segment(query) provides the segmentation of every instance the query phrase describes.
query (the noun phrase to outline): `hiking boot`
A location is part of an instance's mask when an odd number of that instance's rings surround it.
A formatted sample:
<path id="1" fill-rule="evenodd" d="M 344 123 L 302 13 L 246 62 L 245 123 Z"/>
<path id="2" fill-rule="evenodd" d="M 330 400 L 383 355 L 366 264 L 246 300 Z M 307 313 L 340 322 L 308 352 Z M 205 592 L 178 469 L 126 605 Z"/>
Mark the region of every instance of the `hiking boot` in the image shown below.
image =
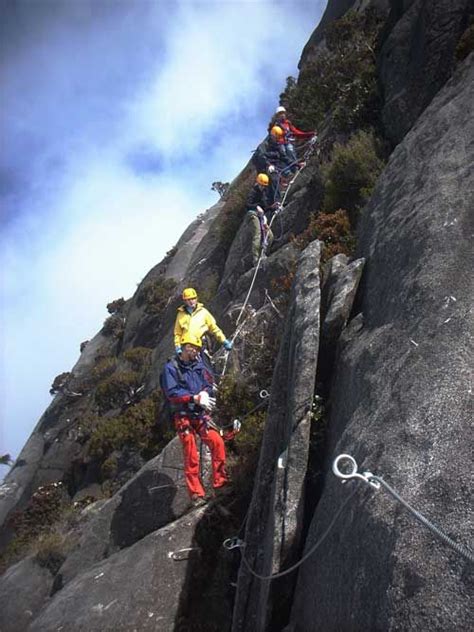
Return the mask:
<path id="1" fill-rule="evenodd" d="M 191 498 L 191 503 L 194 508 L 197 508 L 203 506 L 207 502 L 206 498 L 197 494 L 193 494 Z"/>

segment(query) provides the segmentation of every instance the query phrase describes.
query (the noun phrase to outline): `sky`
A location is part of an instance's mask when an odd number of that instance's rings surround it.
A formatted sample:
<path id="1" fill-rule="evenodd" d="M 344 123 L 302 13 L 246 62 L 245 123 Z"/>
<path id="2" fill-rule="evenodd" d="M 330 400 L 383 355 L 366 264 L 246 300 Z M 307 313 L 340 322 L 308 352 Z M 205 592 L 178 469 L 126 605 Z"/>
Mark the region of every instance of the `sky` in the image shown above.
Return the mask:
<path id="1" fill-rule="evenodd" d="M 264 134 L 288 75 L 295 75 L 302 49 L 321 17 L 326 0 L 3 0 L 0 11 L 0 140 L 0 453 L 16 457 L 51 399 L 49 388 L 56 374 L 70 370 L 78 358 L 80 341 L 92 338 L 107 317 L 106 304 L 117 297 L 130 297 L 149 269 L 159 262 L 194 218 L 218 200 L 210 188 L 212 181 L 230 181 L 237 175 Z"/>

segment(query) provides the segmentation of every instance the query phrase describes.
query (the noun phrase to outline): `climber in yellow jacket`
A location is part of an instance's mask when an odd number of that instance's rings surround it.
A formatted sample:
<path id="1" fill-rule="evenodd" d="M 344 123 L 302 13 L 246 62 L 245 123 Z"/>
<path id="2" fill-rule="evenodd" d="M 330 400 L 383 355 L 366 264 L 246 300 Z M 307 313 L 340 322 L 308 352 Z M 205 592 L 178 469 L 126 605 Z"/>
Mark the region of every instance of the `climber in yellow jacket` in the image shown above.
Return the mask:
<path id="1" fill-rule="evenodd" d="M 200 339 L 208 332 L 214 335 L 218 342 L 222 343 L 226 350 L 230 351 L 233 346 L 233 342 L 227 339 L 221 329 L 217 326 L 215 318 L 212 315 L 201 303 L 198 303 L 198 297 L 194 288 L 188 288 L 183 291 L 182 297 L 184 304 L 178 308 L 177 313 L 174 330 L 174 341 L 176 353 L 181 354 L 181 339 L 185 334 L 193 336 Z"/>

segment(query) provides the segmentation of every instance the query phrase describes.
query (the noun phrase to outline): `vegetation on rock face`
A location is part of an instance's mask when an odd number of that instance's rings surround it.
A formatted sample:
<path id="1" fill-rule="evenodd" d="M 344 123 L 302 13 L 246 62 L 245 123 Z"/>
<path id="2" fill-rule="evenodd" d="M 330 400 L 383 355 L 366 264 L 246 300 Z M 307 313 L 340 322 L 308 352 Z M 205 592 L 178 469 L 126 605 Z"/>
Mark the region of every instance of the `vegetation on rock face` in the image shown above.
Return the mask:
<path id="1" fill-rule="evenodd" d="M 80 343 L 80 353 L 82 353 L 86 347 L 89 342 L 89 340 L 87 340 Z"/>
<path id="2" fill-rule="evenodd" d="M 93 383 L 97 383 L 104 379 L 108 377 L 115 371 L 117 364 L 117 359 L 114 357 L 105 357 L 98 359 L 91 371 L 91 380 Z"/>
<path id="3" fill-rule="evenodd" d="M 217 181 L 212 183 L 211 190 L 217 192 L 221 199 L 226 194 L 230 186 L 229 182 L 224 183 L 220 181 Z"/>
<path id="4" fill-rule="evenodd" d="M 220 214 L 219 233 L 219 240 L 226 251 L 228 250 L 240 226 L 245 215 L 247 198 L 254 181 L 255 175 L 253 168 L 247 167 L 243 172 L 235 184 L 226 194 L 225 204 Z"/>
<path id="5" fill-rule="evenodd" d="M 176 286 L 176 282 L 173 280 L 160 277 L 152 281 L 150 281 L 141 288 L 137 297 L 137 304 L 139 307 L 144 305 L 146 313 L 150 315 L 158 315 L 163 311 L 172 299 Z"/>
<path id="6" fill-rule="evenodd" d="M 344 209 L 340 209 L 333 213 L 321 213 L 315 214 L 311 217 L 309 225 L 306 230 L 295 238 L 295 243 L 299 249 L 303 250 L 311 242 L 316 239 L 324 243 L 321 255 L 321 262 L 324 263 L 334 256 L 341 253 L 350 256 L 353 254 L 356 242 L 354 234 L 352 233 L 349 218 L 347 213 Z"/>
<path id="7" fill-rule="evenodd" d="M 149 369 L 151 362 L 152 350 L 148 348 L 144 347 L 135 347 L 130 349 L 129 349 L 123 353 L 123 358 L 130 363 L 131 367 L 134 371 L 145 372 Z"/>
<path id="8" fill-rule="evenodd" d="M 323 211 L 332 212 L 342 208 L 348 211 L 352 225 L 356 224 L 358 214 L 360 210 L 369 199 L 376 181 L 385 164 L 378 154 L 377 142 L 372 132 L 360 131 L 351 137 L 345 145 L 336 143 L 333 149 L 331 160 L 320 168 L 325 179 L 325 194 L 323 202 Z"/>
<path id="9" fill-rule="evenodd" d="M 0 557 L 0 567 L 4 569 L 28 553 L 38 551 L 37 545 L 38 541 L 49 533 L 71 505 L 69 497 L 64 488 L 62 482 L 55 482 L 39 487 L 32 495 L 24 510 L 15 512 L 8 520 L 8 526 L 14 530 L 14 536 Z"/>
<path id="10" fill-rule="evenodd" d="M 49 391 L 52 396 L 63 391 L 68 385 L 72 376 L 72 372 L 63 372 L 54 378 L 53 382 Z"/>
<path id="11" fill-rule="evenodd" d="M 13 461 L 10 455 L 11 454 L 5 454 L 0 456 L 0 465 L 5 465 L 9 466 L 13 464 Z"/>
<path id="12" fill-rule="evenodd" d="M 142 384 L 142 376 L 140 372 L 135 371 L 123 370 L 112 374 L 100 383 L 97 388 L 95 394 L 95 400 L 99 407 L 102 413 L 115 408 L 119 408 L 134 398 L 137 390 Z"/>
<path id="13" fill-rule="evenodd" d="M 101 332 L 104 336 L 120 338 L 122 335 L 123 337 L 125 323 L 123 317 L 117 314 L 115 314 L 108 317 L 104 322 Z"/>
<path id="14" fill-rule="evenodd" d="M 98 459 L 102 465 L 102 473 L 104 479 L 112 477 L 116 468 L 116 460 L 113 455 L 115 451 L 128 448 L 140 453 L 144 458 L 148 459 L 157 454 L 171 438 L 164 428 L 157 423 L 161 404 L 161 392 L 157 390 L 140 402 L 131 406 L 122 413 L 113 417 L 97 417 L 89 419 L 89 429 L 90 435 L 87 445 L 87 452 L 90 456 Z"/>
<path id="15" fill-rule="evenodd" d="M 125 305 L 125 301 L 123 297 L 120 298 L 115 300 L 107 304 L 106 309 L 107 307 L 107 310 L 111 315 L 118 314 L 122 313 L 124 305 Z"/>
<path id="16" fill-rule="evenodd" d="M 290 76 L 287 80 L 287 86 L 280 98 L 281 102 L 290 112 L 295 123 L 305 129 L 318 129 L 327 115 L 331 113 L 334 129 L 345 132 L 370 125 L 375 125 L 379 117 L 380 109 L 380 99 L 377 86 L 375 49 L 382 22 L 375 11 L 370 9 L 362 13 L 351 10 L 338 20 L 332 22 L 327 26 L 325 34 L 327 51 L 318 53 L 316 58 L 303 67 L 297 81 Z"/>

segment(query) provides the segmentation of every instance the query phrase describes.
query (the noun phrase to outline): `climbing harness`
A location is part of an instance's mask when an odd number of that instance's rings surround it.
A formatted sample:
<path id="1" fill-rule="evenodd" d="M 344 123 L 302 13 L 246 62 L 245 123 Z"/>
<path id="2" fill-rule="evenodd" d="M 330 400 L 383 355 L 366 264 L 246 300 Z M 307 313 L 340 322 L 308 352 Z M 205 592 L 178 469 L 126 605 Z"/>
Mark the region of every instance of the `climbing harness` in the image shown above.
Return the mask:
<path id="1" fill-rule="evenodd" d="M 399 502 L 422 524 L 427 528 L 442 541 L 470 562 L 474 562 L 474 552 L 469 548 L 454 541 L 445 533 L 414 508 L 405 500 L 381 477 L 373 474 L 369 471 L 359 473 L 357 463 L 353 457 L 347 454 L 341 454 L 333 461 L 332 471 L 337 477 L 341 478 L 343 483 L 349 480 L 354 479 L 361 480 L 377 490 L 383 487 L 394 498 Z M 340 464 L 344 464 L 345 471 L 340 469 Z"/>

